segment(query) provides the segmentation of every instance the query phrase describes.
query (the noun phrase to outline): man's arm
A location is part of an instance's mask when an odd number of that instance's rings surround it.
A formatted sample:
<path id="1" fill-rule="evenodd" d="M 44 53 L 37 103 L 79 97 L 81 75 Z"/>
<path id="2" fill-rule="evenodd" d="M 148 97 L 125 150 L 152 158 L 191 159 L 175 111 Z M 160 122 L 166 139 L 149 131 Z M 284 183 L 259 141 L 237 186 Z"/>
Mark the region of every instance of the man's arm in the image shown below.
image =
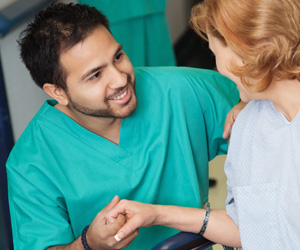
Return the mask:
<path id="1" fill-rule="evenodd" d="M 113 200 L 104 208 L 97 215 L 91 224 L 89 228 L 86 233 L 86 239 L 88 246 L 94 250 L 102 250 L 121 249 L 126 247 L 130 245 L 130 244 L 138 234 L 138 230 L 135 230 L 126 237 L 120 242 L 116 241 L 114 237 L 120 228 L 125 224 L 126 220 L 124 215 L 120 214 L 114 222 L 108 223 L 105 216 L 119 201 L 119 197 L 115 196 Z M 84 250 L 81 240 L 81 236 L 75 240 L 71 243 L 66 245 L 54 246 L 47 248 L 47 250 Z"/>
<path id="2" fill-rule="evenodd" d="M 76 240 L 71 243 L 66 245 L 56 246 L 50 247 L 46 249 L 48 250 L 84 250 L 83 246 L 81 242 L 81 237 L 78 237 Z"/>
<path id="3" fill-rule="evenodd" d="M 130 244 L 138 234 L 138 230 L 136 230 L 121 241 L 119 243 L 114 237 L 118 232 L 117 228 L 119 229 L 122 227 L 120 226 L 115 228 L 112 232 L 113 232 L 110 236 L 105 239 L 103 237 L 99 237 L 97 241 L 96 245 L 92 245 L 89 240 L 89 236 L 87 236 L 87 240 L 89 247 L 90 247 L 94 250 L 107 250 L 118 249 L 122 249 L 130 245 Z M 84 250 L 81 240 L 81 236 L 75 240 L 71 243 L 66 245 L 55 246 L 47 248 L 47 250 Z M 120 217 L 123 225 L 125 221 L 125 217 L 122 215 L 118 217 Z"/>

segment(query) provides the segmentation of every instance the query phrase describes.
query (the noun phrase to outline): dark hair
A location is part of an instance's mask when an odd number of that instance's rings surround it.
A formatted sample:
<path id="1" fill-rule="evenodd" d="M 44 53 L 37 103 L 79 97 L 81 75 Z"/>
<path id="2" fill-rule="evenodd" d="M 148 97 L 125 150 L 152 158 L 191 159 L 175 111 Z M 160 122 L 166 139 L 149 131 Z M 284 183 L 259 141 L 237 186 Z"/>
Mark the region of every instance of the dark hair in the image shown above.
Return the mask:
<path id="1" fill-rule="evenodd" d="M 67 88 L 66 81 L 66 73 L 60 63 L 60 56 L 62 52 L 66 51 L 85 39 L 94 29 L 100 25 L 105 26 L 109 31 L 109 22 L 105 16 L 93 7 L 86 5 L 71 3 L 67 4 L 61 3 L 56 3 L 41 11 L 34 18 L 33 22 L 29 23 L 26 29 L 22 32 L 18 41 L 21 51 L 21 57 L 36 84 L 42 88 L 45 83 L 49 83 L 54 84 L 66 90 Z"/>

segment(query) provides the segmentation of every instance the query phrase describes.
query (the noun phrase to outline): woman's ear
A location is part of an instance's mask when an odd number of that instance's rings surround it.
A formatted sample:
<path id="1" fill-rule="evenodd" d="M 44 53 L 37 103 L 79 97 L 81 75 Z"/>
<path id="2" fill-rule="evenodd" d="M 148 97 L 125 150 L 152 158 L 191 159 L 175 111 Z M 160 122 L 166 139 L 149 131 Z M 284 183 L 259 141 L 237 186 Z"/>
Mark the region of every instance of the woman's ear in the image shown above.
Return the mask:
<path id="1" fill-rule="evenodd" d="M 44 91 L 50 96 L 54 99 L 60 104 L 66 106 L 68 105 L 69 101 L 67 96 L 65 92 L 62 88 L 57 86 L 57 85 L 49 83 L 45 83 L 43 86 Z"/>

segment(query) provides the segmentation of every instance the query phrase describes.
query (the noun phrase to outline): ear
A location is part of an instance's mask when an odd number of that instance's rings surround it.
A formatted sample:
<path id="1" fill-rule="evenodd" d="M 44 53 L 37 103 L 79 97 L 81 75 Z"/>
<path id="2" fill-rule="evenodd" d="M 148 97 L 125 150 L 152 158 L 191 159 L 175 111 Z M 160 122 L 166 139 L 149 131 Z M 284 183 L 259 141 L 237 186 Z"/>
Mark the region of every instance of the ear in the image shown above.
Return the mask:
<path id="1" fill-rule="evenodd" d="M 57 85 L 49 83 L 45 83 L 43 86 L 44 91 L 50 96 L 57 101 L 58 101 L 58 103 L 62 105 L 67 106 L 69 102 L 68 98 L 65 92 L 62 88 L 57 86 Z"/>

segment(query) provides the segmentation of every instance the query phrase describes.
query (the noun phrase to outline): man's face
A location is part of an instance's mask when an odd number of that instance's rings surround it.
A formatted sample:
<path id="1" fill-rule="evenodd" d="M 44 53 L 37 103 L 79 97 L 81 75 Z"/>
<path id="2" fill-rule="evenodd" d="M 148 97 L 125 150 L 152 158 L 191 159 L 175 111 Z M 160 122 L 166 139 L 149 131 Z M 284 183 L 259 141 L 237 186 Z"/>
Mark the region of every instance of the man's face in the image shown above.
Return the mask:
<path id="1" fill-rule="evenodd" d="M 129 116 L 136 109 L 137 101 L 135 91 L 135 77 L 133 68 L 131 63 L 127 56 L 124 52 L 121 45 L 117 43 L 109 31 L 103 26 L 98 26 L 84 41 L 77 44 L 72 48 L 61 54 L 60 61 L 67 74 L 66 82 L 67 86 L 66 94 L 68 98 L 68 106 L 72 112 L 83 114 L 88 116 L 122 118 Z"/>

